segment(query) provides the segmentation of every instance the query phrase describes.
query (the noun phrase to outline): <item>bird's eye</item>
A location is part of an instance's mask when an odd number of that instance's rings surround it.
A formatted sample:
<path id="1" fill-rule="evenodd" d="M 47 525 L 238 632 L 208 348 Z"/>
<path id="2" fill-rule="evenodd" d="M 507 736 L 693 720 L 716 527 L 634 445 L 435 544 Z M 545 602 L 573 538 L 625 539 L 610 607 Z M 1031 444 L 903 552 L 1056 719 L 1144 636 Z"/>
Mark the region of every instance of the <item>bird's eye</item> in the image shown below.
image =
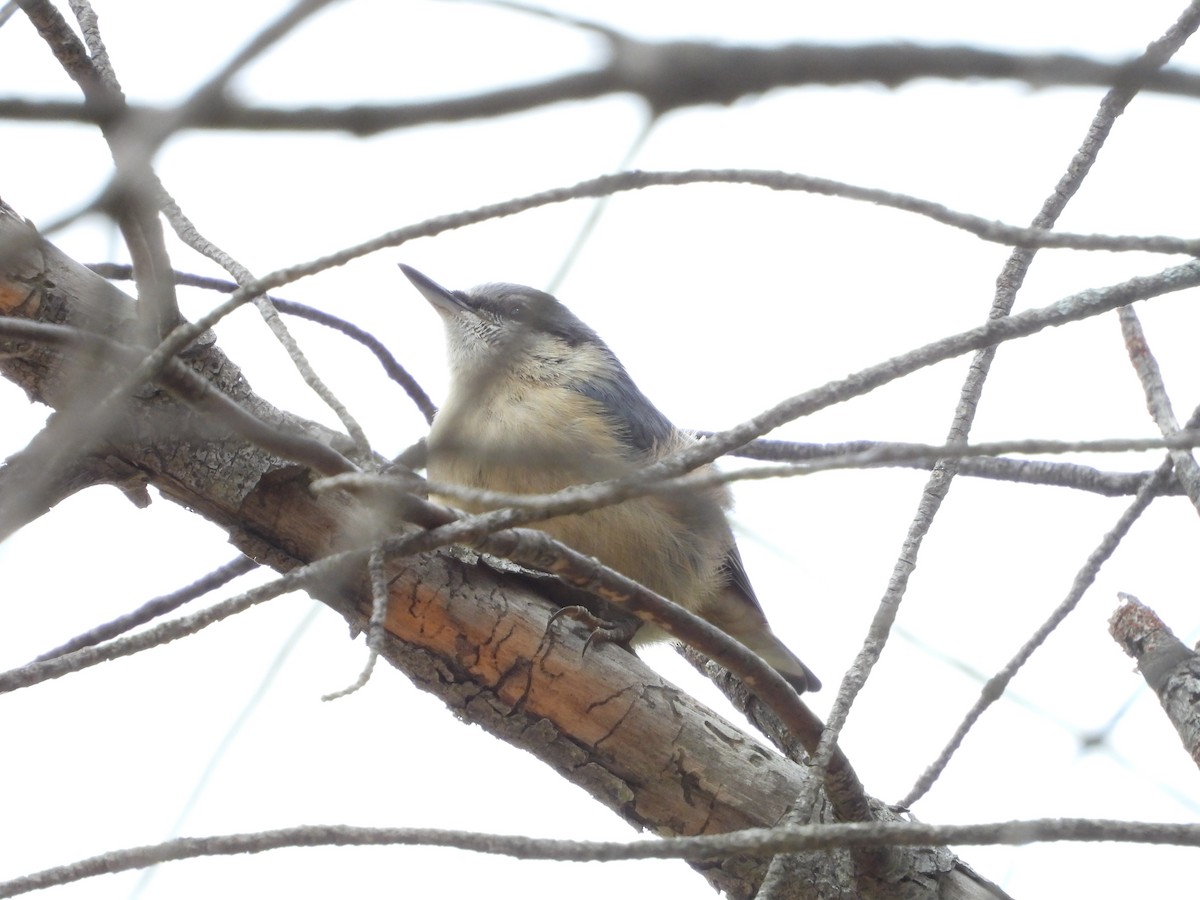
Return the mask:
<path id="1" fill-rule="evenodd" d="M 509 310 L 509 316 L 516 321 L 526 321 L 529 316 L 529 307 L 524 303 L 516 303 L 511 306 Z"/>

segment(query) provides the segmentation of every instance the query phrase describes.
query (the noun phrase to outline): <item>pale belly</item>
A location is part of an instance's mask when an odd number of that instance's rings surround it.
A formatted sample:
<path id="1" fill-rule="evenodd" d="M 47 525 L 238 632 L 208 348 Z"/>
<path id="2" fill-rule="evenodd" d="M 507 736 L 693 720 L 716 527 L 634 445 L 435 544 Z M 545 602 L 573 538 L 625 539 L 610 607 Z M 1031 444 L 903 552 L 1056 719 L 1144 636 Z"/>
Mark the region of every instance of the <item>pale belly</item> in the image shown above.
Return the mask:
<path id="1" fill-rule="evenodd" d="M 719 590 L 718 568 L 730 541 L 719 494 L 696 497 L 641 497 L 581 514 L 563 516 L 530 525 L 694 611 L 702 610 Z M 635 470 L 633 465 L 620 457 L 612 440 L 587 428 L 585 415 L 563 416 L 556 427 L 546 430 L 533 421 L 510 421 L 523 414 L 521 408 L 509 408 L 507 420 L 500 421 L 483 407 L 460 412 L 448 404 L 437 420 L 429 438 L 428 472 L 431 480 L 510 493 L 551 493 L 569 486 L 615 478 Z M 449 505 L 482 512 L 480 505 L 444 500 Z M 472 434 L 471 442 L 448 439 L 448 434 Z M 519 443 L 500 439 L 513 434 L 522 435 Z"/>

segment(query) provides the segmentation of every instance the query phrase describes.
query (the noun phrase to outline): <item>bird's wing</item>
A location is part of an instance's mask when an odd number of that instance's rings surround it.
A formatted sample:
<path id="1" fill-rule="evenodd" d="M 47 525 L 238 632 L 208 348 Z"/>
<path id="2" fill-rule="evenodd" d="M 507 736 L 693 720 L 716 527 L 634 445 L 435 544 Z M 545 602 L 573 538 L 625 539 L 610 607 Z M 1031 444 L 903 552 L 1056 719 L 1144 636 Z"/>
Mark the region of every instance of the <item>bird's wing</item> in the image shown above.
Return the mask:
<path id="1" fill-rule="evenodd" d="M 572 385 L 572 389 L 596 401 L 600 405 L 611 422 L 619 429 L 632 457 L 655 457 L 676 440 L 677 431 L 671 423 L 626 375 L 618 379 L 596 379 Z"/>
<path id="2" fill-rule="evenodd" d="M 736 544 L 731 542 L 729 551 L 721 565 L 722 571 L 727 575 L 729 586 L 762 614 L 762 608 L 751 585 L 739 550 Z"/>

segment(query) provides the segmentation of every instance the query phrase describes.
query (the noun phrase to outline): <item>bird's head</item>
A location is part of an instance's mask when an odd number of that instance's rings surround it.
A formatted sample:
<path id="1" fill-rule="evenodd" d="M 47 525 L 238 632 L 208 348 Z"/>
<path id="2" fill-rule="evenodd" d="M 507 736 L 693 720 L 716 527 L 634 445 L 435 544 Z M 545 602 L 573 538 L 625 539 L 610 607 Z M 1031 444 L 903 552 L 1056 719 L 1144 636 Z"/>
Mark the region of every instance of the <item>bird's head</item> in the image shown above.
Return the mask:
<path id="1" fill-rule="evenodd" d="M 473 380 L 515 376 L 533 381 L 564 384 L 599 377 L 612 377 L 621 366 L 598 335 L 552 295 L 531 287 L 502 283 L 485 284 L 466 291 L 449 290 L 410 266 L 400 264 L 401 270 L 440 315 L 445 328 L 450 365 L 455 377 Z"/>

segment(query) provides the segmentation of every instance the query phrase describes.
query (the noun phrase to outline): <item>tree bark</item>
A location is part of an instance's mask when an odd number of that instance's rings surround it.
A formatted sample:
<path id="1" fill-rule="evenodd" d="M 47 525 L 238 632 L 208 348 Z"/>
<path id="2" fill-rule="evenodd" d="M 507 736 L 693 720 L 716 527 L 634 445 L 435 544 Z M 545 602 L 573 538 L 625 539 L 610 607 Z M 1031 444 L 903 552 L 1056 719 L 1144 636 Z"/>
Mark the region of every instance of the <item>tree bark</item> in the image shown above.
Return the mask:
<path id="1" fill-rule="evenodd" d="M 1155 612 L 1131 595 L 1120 594 L 1121 603 L 1110 619 L 1110 634 L 1135 661 L 1149 687 L 1154 691 L 1193 762 L 1200 766 L 1200 708 L 1196 698 L 1200 696 L 1200 656 L 1176 637 Z"/>

